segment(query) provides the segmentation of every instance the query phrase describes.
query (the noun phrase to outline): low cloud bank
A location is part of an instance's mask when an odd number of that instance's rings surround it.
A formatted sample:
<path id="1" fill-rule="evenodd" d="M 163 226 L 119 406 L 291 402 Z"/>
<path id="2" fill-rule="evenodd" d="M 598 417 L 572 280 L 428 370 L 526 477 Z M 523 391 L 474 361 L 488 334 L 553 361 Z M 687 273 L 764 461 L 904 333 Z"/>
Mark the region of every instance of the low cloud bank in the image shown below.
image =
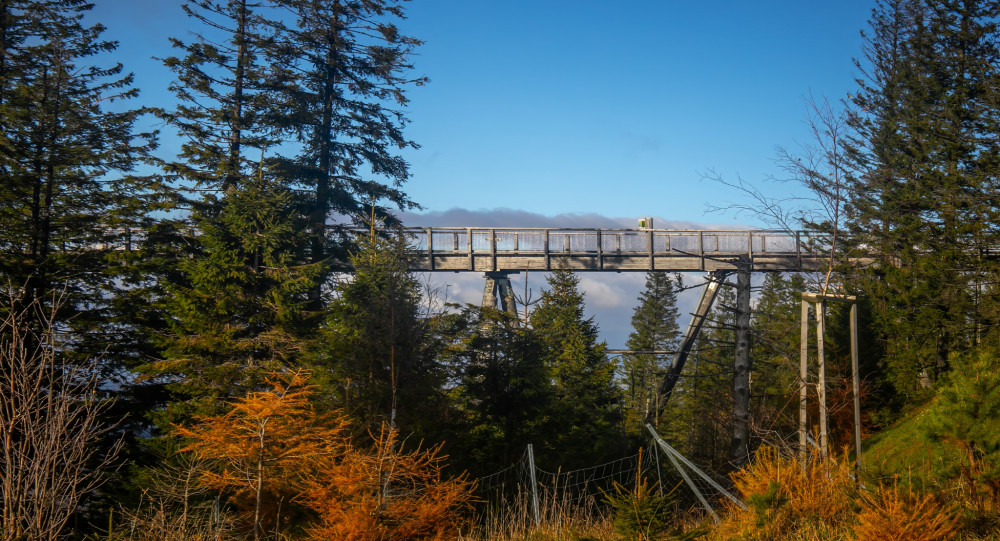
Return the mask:
<path id="1" fill-rule="evenodd" d="M 519 227 L 542 228 L 631 228 L 636 227 L 639 216 L 631 217 L 613 217 L 592 213 L 578 213 L 546 215 L 508 208 L 484 209 L 473 210 L 454 208 L 444 211 L 433 211 L 424 213 L 410 212 L 399 212 L 399 217 L 405 226 L 450 227 Z M 681 220 L 671 220 L 664 217 L 654 216 L 654 227 L 662 229 L 742 229 L 747 226 L 730 224 L 702 224 Z"/>

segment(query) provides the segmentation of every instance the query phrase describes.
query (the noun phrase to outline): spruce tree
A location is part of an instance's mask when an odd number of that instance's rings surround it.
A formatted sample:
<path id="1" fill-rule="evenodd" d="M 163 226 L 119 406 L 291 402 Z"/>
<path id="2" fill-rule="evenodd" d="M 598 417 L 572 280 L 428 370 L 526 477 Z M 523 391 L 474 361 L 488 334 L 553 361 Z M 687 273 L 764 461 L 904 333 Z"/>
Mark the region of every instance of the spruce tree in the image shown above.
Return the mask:
<path id="1" fill-rule="evenodd" d="M 598 341 L 598 329 L 592 318 L 584 318 L 584 298 L 578 288 L 579 280 L 571 270 L 558 269 L 547 278 L 548 288 L 543 290 L 540 303 L 531 315 L 530 324 L 542 343 L 542 352 L 553 387 L 553 402 L 551 415 L 554 452 L 556 462 L 565 468 L 579 467 L 591 465 L 603 459 L 621 455 L 624 443 L 621 438 L 619 406 L 620 394 L 614 382 L 614 365 L 605 355 L 606 344 Z"/>
<path id="2" fill-rule="evenodd" d="M 396 222 L 382 205 L 387 204 L 403 209 L 416 206 L 399 187 L 409 177 L 408 165 L 397 152 L 416 145 L 403 135 L 407 87 L 425 83 L 425 78 L 409 78 L 410 59 L 420 40 L 402 34 L 393 21 L 406 16 L 402 3 L 390 0 L 364 1 L 276 0 L 276 4 L 295 14 L 297 25 L 283 30 L 280 49 L 271 64 L 286 67 L 274 80 L 283 82 L 270 111 L 284 133 L 293 137 L 300 150 L 294 158 L 278 159 L 288 176 L 310 192 L 306 202 L 310 240 L 310 261 L 332 271 L 335 256 L 346 255 L 327 221 L 334 217 L 348 218 L 368 215 L 373 206 L 379 219 L 391 226 Z M 319 288 L 314 289 L 311 298 L 314 308 L 319 306 Z"/>
<path id="3" fill-rule="evenodd" d="M 327 300 L 321 286 L 346 259 L 351 239 L 332 233 L 326 221 L 335 213 L 351 217 L 383 213 L 381 200 L 405 207 L 410 202 L 397 187 L 407 176 L 407 164 L 388 149 L 411 145 L 400 135 L 405 116 L 385 104 L 391 98 L 404 105 L 401 74 L 414 41 L 381 19 L 402 16 L 400 7 L 379 2 L 308 2 L 304 1 L 192 0 L 184 3 L 184 9 L 202 29 L 191 41 L 172 40 L 182 54 L 164 61 L 178 76 L 172 87 L 181 105 L 163 115 L 186 140 L 179 160 L 168 167 L 182 185 L 199 189 L 189 201 L 193 225 L 204 234 L 194 240 L 193 262 L 182 263 L 183 274 L 170 277 L 164 302 L 174 330 L 166 345 L 169 356 L 181 362 L 158 365 L 183 378 L 207 379 L 208 387 L 237 389 L 219 372 L 192 369 L 197 365 L 241 365 L 249 369 L 223 372 L 244 374 L 246 385 L 254 385 L 253 367 L 275 362 L 299 364 L 304 351 L 316 352 L 307 342 L 317 331 Z M 221 355 L 183 353 L 188 346 L 203 340 L 205 347 L 234 329 L 262 346 Z M 200 316 L 194 307 L 215 298 L 214 322 Z M 281 147 L 283 155 L 299 154 L 294 159 L 269 154 Z M 398 285 L 405 291 L 411 282 L 405 280 Z M 295 320 L 295 329 L 284 325 Z"/>
<path id="4" fill-rule="evenodd" d="M 633 329 L 625 344 L 629 350 L 646 352 L 661 351 L 673 352 L 677 347 L 680 336 L 680 330 L 678 325 L 677 292 L 681 285 L 681 275 L 671 276 L 663 272 L 651 272 L 646 275 L 645 289 L 639 294 L 639 304 L 634 310 L 631 322 Z M 657 426 L 660 407 L 658 401 L 658 388 L 672 357 L 668 354 L 641 353 L 628 355 L 623 358 L 623 374 L 626 393 L 624 406 L 626 430 L 641 435 L 645 433 L 644 423 L 650 422 Z"/>
<path id="5" fill-rule="evenodd" d="M 280 142 L 279 130 L 268 106 L 280 81 L 270 67 L 282 30 L 280 25 L 267 17 L 273 4 L 240 0 L 218 2 L 191 0 L 181 7 L 200 27 L 191 41 L 171 40 L 182 56 L 164 58 L 164 62 L 178 77 L 170 86 L 179 100 L 177 108 L 162 115 L 184 140 L 178 160 L 167 165 L 179 188 L 196 190 L 182 202 L 191 209 L 188 220 L 198 234 L 187 240 L 188 251 L 174 263 L 179 271 L 160 274 L 162 297 L 158 300 L 168 326 L 161 343 L 165 360 L 145 367 L 148 372 L 168 376 L 176 402 L 170 413 L 175 416 L 192 408 L 212 413 L 226 398 L 241 396 L 260 383 L 266 372 L 303 363 L 302 355 L 320 323 L 319 313 L 306 310 L 308 294 L 321 279 L 316 266 L 309 264 L 303 203 L 293 184 L 266 154 Z"/>
<path id="6" fill-rule="evenodd" d="M 354 269 L 353 279 L 343 280 L 337 284 L 322 331 L 322 344 L 317 362 L 326 372 L 335 403 L 360 420 L 363 425 L 373 429 L 383 422 L 402 427 L 411 432 L 427 414 L 426 408 L 443 384 L 428 334 L 430 322 L 422 313 L 422 291 L 419 281 L 407 271 L 406 246 L 402 236 L 388 241 L 374 234 L 361 241 L 361 250 L 351 257 Z"/>
<path id="7" fill-rule="evenodd" d="M 853 235 L 862 249 L 877 249 L 882 255 L 879 265 L 862 276 L 862 286 L 872 299 L 887 353 L 888 377 L 901 395 L 914 397 L 947 368 L 949 355 L 995 335 L 997 315 L 989 296 L 997 269 L 994 261 L 980 256 L 998 241 L 992 226 L 997 217 L 996 173 L 997 149 L 990 141 L 999 126 L 995 94 L 999 52 L 996 45 L 998 7 L 989 2 L 886 2 L 875 7 L 867 40 L 859 91 L 852 99 L 857 110 L 850 120 L 858 135 L 849 149 L 856 162 Z"/>
<path id="8" fill-rule="evenodd" d="M 118 43 L 102 39 L 103 25 L 87 25 L 83 18 L 93 6 L 88 2 L 73 0 L 43 2 L 12 0 L 0 4 L 0 191 L 0 275 L 6 294 L 18 296 L 20 308 L 36 303 L 49 308 L 58 295 L 60 330 L 66 334 L 66 348 L 78 351 L 82 358 L 102 353 L 112 374 L 116 365 L 133 363 L 138 333 L 123 300 L 134 281 L 135 254 L 125 251 L 133 234 L 151 224 L 149 213 L 160 207 L 162 192 L 156 178 L 136 174 L 137 169 L 154 161 L 149 154 L 155 147 L 155 133 L 138 133 L 134 124 L 147 110 L 120 106 L 139 95 L 122 65 L 98 66 L 94 57 L 114 51 Z"/>
<path id="9" fill-rule="evenodd" d="M 157 195 L 153 178 L 132 174 L 139 165 L 151 161 L 149 153 L 155 146 L 155 133 L 137 133 L 134 122 L 147 111 L 140 108 L 110 112 L 107 104 L 136 97 L 138 92 L 120 64 L 104 67 L 93 64 L 95 55 L 114 51 L 118 43 L 102 40 L 103 25 L 87 26 L 82 19 L 93 4 L 77 0 L 37 1 L 10 0 L 0 4 L 0 210 L 0 275 L 21 299 L 22 307 L 38 301 L 49 308 L 55 291 L 67 297 L 61 303 L 65 318 L 91 332 L 110 331 L 110 326 L 99 326 L 93 321 L 109 316 L 109 299 L 116 296 L 113 279 L 127 255 L 114 250 L 126 247 L 129 233 L 146 225 L 146 212 L 154 208 Z"/>
<path id="10" fill-rule="evenodd" d="M 30 328 L 29 341 L 41 340 L 46 323 L 41 314 L 52 314 L 52 331 L 59 354 L 54 370 L 74 371 L 75 362 L 98 371 L 101 383 L 93 389 L 101 396 L 114 397 L 100 413 L 116 431 L 103 433 L 104 440 L 90 443 L 95 456 L 110 452 L 123 435 L 136 435 L 146 428 L 142 416 L 147 395 L 127 370 L 141 363 L 151 350 L 144 318 L 135 317 L 146 303 L 134 302 L 148 278 L 137 246 L 154 220 L 151 214 L 163 207 L 164 191 L 158 178 L 139 173 L 156 162 L 150 155 L 156 145 L 156 132 L 141 132 L 136 125 L 147 110 L 131 105 L 139 93 L 123 66 L 106 59 L 119 45 L 103 38 L 104 26 L 85 21 L 93 4 L 82 0 L 0 1 L 0 238 L 0 289 L 8 304 L 1 310 L 17 314 L 31 308 L 23 323 Z M 99 498 L 109 497 L 118 483 L 113 482 L 83 506 L 74 522 L 102 521 Z M 93 465 L 65 464 L 68 470 Z M 49 346 L 28 343 L 28 350 Z"/>
<path id="11" fill-rule="evenodd" d="M 517 319 L 496 309 L 469 306 L 456 318 L 459 327 L 452 334 L 455 338 L 444 356 L 459 380 L 454 393 L 460 421 L 452 424 L 456 433 L 448 440 L 454 456 L 463 457 L 457 465 L 466 468 L 474 474 L 487 474 L 517 461 L 523 454 L 527 445 L 531 444 L 542 454 L 551 454 L 555 443 L 547 420 L 552 406 L 552 387 L 542 350 L 541 339 L 532 329 L 519 325 Z"/>

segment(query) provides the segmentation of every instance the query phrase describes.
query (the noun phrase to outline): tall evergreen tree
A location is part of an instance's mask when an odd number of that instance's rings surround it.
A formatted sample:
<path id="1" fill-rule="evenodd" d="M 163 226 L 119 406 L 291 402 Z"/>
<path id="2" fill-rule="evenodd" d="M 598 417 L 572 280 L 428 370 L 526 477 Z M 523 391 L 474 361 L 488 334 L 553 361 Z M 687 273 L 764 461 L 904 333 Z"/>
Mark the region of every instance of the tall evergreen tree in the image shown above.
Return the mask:
<path id="1" fill-rule="evenodd" d="M 282 120 L 277 124 L 294 137 L 301 150 L 295 158 L 279 160 L 289 176 L 308 189 L 307 212 L 311 241 L 310 261 L 332 270 L 331 256 L 344 256 L 327 222 L 333 216 L 350 217 L 365 216 L 374 204 L 380 220 L 394 226 L 393 218 L 382 207 L 382 201 L 403 209 L 416 206 L 399 187 L 409 176 L 407 163 L 395 151 L 417 146 L 403 135 L 407 86 L 425 83 L 425 78 L 408 78 L 413 49 L 422 42 L 401 33 L 392 20 L 404 18 L 403 3 L 393 0 L 364 1 L 276 0 L 277 4 L 296 14 L 297 26 L 285 29 L 281 37 L 283 46 L 273 65 L 290 67 L 274 80 L 284 80 L 279 99 L 273 106 L 271 113 Z M 319 289 L 314 290 L 311 298 L 314 307 L 318 307 Z"/>
<path id="2" fill-rule="evenodd" d="M 882 264 L 862 282 L 873 299 L 887 352 L 888 373 L 897 390 L 904 395 L 919 394 L 920 383 L 929 384 L 946 368 L 949 355 L 995 335 L 997 315 L 989 300 L 996 274 L 995 263 L 979 256 L 997 242 L 994 225 L 998 206 L 996 184 L 997 147 L 991 141 L 1000 126 L 995 96 L 998 60 L 996 17 L 1000 8 L 991 2 L 928 1 L 924 2 L 882 2 L 874 10 L 865 51 L 867 64 L 858 95 L 853 98 L 858 113 L 851 120 L 859 136 L 850 149 L 857 162 L 854 228 L 857 241 L 884 253 Z"/>
<path id="3" fill-rule="evenodd" d="M 385 240 L 373 234 L 362 243 L 363 248 L 352 257 L 354 278 L 338 283 L 323 330 L 320 363 L 334 383 L 330 389 L 342 389 L 335 398 L 336 403 L 361 420 L 363 425 L 374 428 L 384 421 L 411 431 L 428 415 L 426 409 L 443 383 L 428 333 L 430 323 L 422 313 L 423 298 L 420 283 L 408 272 L 403 239 Z"/>
<path id="4" fill-rule="evenodd" d="M 155 146 L 154 133 L 137 133 L 134 123 L 146 110 L 138 109 L 110 112 L 107 103 L 134 98 L 138 92 L 120 64 L 105 68 L 93 64 L 95 56 L 115 50 L 118 43 L 101 39 L 103 25 L 87 26 L 82 19 L 93 4 L 78 0 L 46 1 L 9 0 L 0 4 L 0 174 L 0 227 L 4 232 L 0 245 L 0 275 L 8 286 L 18 289 L 24 306 L 37 301 L 49 307 L 54 290 L 70 296 L 61 303 L 65 313 L 77 315 L 73 323 L 95 330 L 94 317 L 78 315 L 82 312 L 98 313 L 108 310 L 114 287 L 107 273 L 115 274 L 115 263 L 125 258 L 113 249 L 125 246 L 129 229 L 139 229 L 156 198 L 152 178 L 132 174 Z"/>
<path id="5" fill-rule="evenodd" d="M 345 261 L 350 240 L 328 232 L 327 221 L 333 213 L 360 217 L 368 207 L 382 213 L 381 200 L 405 207 L 410 202 L 397 186 L 407 177 L 407 164 L 388 149 L 412 145 L 400 133 L 406 117 L 385 105 L 391 98 L 401 107 L 407 58 L 417 41 L 403 36 L 382 18 L 403 16 L 401 7 L 383 2 L 311 2 L 307 1 L 191 0 L 183 8 L 203 28 L 192 41 L 172 40 L 183 56 L 167 58 L 164 63 L 178 74 L 173 88 L 181 104 L 164 116 L 186 138 L 179 161 L 168 168 L 183 181 L 198 187 L 200 196 L 190 199 L 192 221 L 203 234 L 196 240 L 195 261 L 183 262 L 183 275 L 172 278 L 164 304 L 171 316 L 173 333 L 167 353 L 180 362 L 161 364 L 168 370 L 181 370 L 188 376 L 211 380 L 219 373 L 192 368 L 198 364 L 254 367 L 274 361 L 296 364 L 307 347 L 303 341 L 316 333 L 325 303 L 322 285 L 331 275 L 335 261 Z M 251 349 L 236 348 L 220 357 L 204 347 L 236 331 Z M 267 157 L 268 150 L 278 148 L 300 151 L 298 158 Z M 226 376 L 209 386 L 236 390 Z M 216 310 L 198 310 L 196 306 L 215 299 Z M 253 384 L 253 370 L 224 371 L 247 375 L 246 383 Z M 297 26 L 277 17 L 277 13 L 292 13 Z M 188 346 L 198 342 L 203 354 L 192 354 Z M 404 280 L 398 286 L 405 291 L 412 282 Z M 296 321 L 294 331 L 282 321 Z M 277 334 L 289 339 L 275 342 Z"/>
<path id="6" fill-rule="evenodd" d="M 548 420 L 552 403 L 552 388 L 539 336 L 529 328 L 519 325 L 516 319 L 507 313 L 491 308 L 468 307 L 457 321 L 462 323 L 453 346 L 445 353 L 459 379 L 454 393 L 460 417 L 454 428 L 459 431 L 449 442 L 453 456 L 461 457 L 459 464 L 475 474 L 488 474 L 520 459 L 528 443 L 532 445 L 542 454 L 553 454 L 554 443 Z"/>
<path id="7" fill-rule="evenodd" d="M 584 318 L 584 295 L 578 290 L 579 280 L 570 270 L 559 269 L 552 272 L 548 279 L 548 288 L 543 290 L 540 303 L 531 315 L 530 324 L 542 343 L 542 353 L 553 385 L 554 401 L 551 414 L 553 441 L 556 462 L 566 468 L 591 465 L 602 459 L 621 455 L 623 448 L 618 404 L 620 397 L 614 382 L 614 365 L 605 355 L 606 344 L 597 341 L 598 329 L 592 318 Z"/>
<path id="8" fill-rule="evenodd" d="M 95 391 L 116 398 L 101 412 L 117 430 L 104 433 L 104 440 L 90 443 L 94 457 L 113 449 L 122 433 L 139 434 L 145 427 L 140 414 L 144 397 L 126 370 L 137 365 L 149 351 L 142 319 L 133 318 L 140 303 L 132 303 L 137 285 L 147 280 L 137 251 L 129 251 L 154 221 L 151 214 L 162 207 L 164 192 L 158 179 L 138 172 L 155 161 L 149 156 L 156 144 L 156 133 L 137 130 L 137 122 L 148 110 L 130 105 L 139 93 L 123 66 L 106 60 L 119 44 L 103 39 L 104 27 L 85 20 L 93 4 L 82 0 L 0 1 L 0 250 L 0 291 L 14 302 L 3 309 L 18 313 L 31 308 L 23 323 L 33 328 L 26 335 L 30 341 L 39 340 L 45 327 L 41 314 L 52 314 L 52 337 L 58 338 L 58 362 L 52 368 L 73 371 L 68 365 L 79 362 L 89 369 L 99 369 L 102 384 Z M 80 509 L 79 523 L 99 519 L 102 506 L 93 499 Z M 65 464 L 66 470 L 93 465 Z M 109 485 L 99 497 L 106 497 L 113 490 Z M 45 346 L 27 343 L 29 351 Z"/>
<path id="9" fill-rule="evenodd" d="M 184 55 L 163 60 L 178 78 L 170 86 L 178 98 L 178 108 L 162 114 L 184 139 L 179 159 L 166 167 L 182 189 L 195 188 L 194 196 L 185 200 L 198 235 L 189 240 L 190 252 L 174 263 L 180 272 L 162 274 L 163 292 L 160 302 L 167 322 L 162 344 L 165 361 L 149 365 L 150 372 L 169 376 L 176 398 L 211 411 L 223 398 L 242 395 L 259 383 L 266 372 L 285 366 L 301 364 L 306 341 L 315 335 L 320 319 L 316 313 L 306 311 L 308 294 L 321 279 L 315 265 L 308 265 L 306 226 L 302 203 L 291 182 L 265 158 L 267 150 L 280 142 L 278 122 L 268 114 L 280 80 L 268 61 L 276 54 L 282 27 L 268 17 L 274 5 L 268 2 L 191 0 L 181 7 L 201 27 L 189 43 L 176 38 L 171 41 Z"/>
<path id="10" fill-rule="evenodd" d="M 131 284 L 134 255 L 118 249 L 128 246 L 131 233 L 150 224 L 149 212 L 157 208 L 161 192 L 155 178 L 135 174 L 137 167 L 153 161 L 149 154 L 155 146 L 155 133 L 139 133 L 134 124 L 147 110 L 108 105 L 137 97 L 138 92 L 120 63 L 106 68 L 95 64 L 97 56 L 114 51 L 118 43 L 102 39 L 103 25 L 88 26 L 83 19 L 93 4 L 79 0 L 45 1 L 9 0 L 0 5 L 0 185 L 0 280 L 16 291 L 21 309 L 36 302 L 51 308 L 54 296 L 60 296 L 60 332 L 69 333 L 64 347 L 86 357 L 102 353 L 109 369 L 131 361 L 138 333 L 120 301 Z"/>
<path id="11" fill-rule="evenodd" d="M 626 393 L 624 406 L 626 431 L 645 434 L 644 423 L 651 422 L 658 427 L 659 397 L 658 388 L 671 358 L 669 354 L 651 353 L 655 351 L 675 351 L 680 337 L 680 330 L 678 325 L 677 292 L 681 285 L 681 275 L 671 276 L 663 272 L 651 272 L 646 275 L 645 288 L 639 295 L 639 304 L 634 310 L 631 322 L 633 329 L 626 342 L 628 350 L 648 352 L 628 355 L 623 358 L 623 374 Z"/>
<path id="12" fill-rule="evenodd" d="M 187 0 L 182 5 L 183 10 L 200 28 L 189 43 L 172 37 L 171 44 L 184 55 L 165 58 L 164 63 L 178 78 L 169 86 L 179 100 L 176 109 L 163 112 L 164 116 L 184 140 L 178 161 L 169 164 L 167 170 L 203 190 L 204 200 L 191 201 L 198 208 L 217 202 L 218 195 L 239 187 L 249 178 L 253 178 L 264 152 L 279 141 L 273 136 L 274 128 L 263 117 L 267 100 L 274 97 L 266 91 L 277 84 L 267 67 L 267 54 L 273 54 L 277 32 L 274 23 L 260 14 L 270 5 L 246 0 L 227 0 L 217 3 L 210 0 Z"/>

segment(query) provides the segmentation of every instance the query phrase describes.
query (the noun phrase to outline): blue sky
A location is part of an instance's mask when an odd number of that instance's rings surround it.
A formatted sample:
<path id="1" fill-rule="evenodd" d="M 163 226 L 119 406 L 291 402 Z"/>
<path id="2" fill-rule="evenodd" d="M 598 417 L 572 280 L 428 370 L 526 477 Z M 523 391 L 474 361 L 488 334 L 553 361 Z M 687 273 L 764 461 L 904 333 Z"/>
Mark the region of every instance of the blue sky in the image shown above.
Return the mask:
<path id="1" fill-rule="evenodd" d="M 406 153 L 412 176 L 405 189 L 426 213 L 406 216 L 407 225 L 628 225 L 637 216 L 656 216 L 658 227 L 755 223 L 752 217 L 706 213 L 706 206 L 739 199 L 739 194 L 700 178 L 707 170 L 757 183 L 779 171 L 774 161 L 778 145 L 791 148 L 808 140 L 803 99 L 811 93 L 837 101 L 851 93 L 857 73 L 851 59 L 860 55 L 861 37 L 872 1 L 726 1 L 622 0 L 618 2 L 537 0 L 415 0 L 408 4 L 408 19 L 399 23 L 404 32 L 426 41 L 414 59 L 415 74 L 430 77 L 429 85 L 411 90 L 407 135 L 422 147 Z M 171 55 L 168 36 L 185 37 L 193 24 L 182 14 L 179 0 L 97 0 L 92 17 L 109 27 L 105 37 L 121 42 L 117 55 L 135 75 L 146 105 L 170 106 L 170 73 L 152 58 Z M 590 307 L 611 347 L 622 347 L 632 307 L 642 282 L 641 274 L 584 277 Z M 451 275 L 451 299 L 474 302 L 481 296 L 481 276 Z M 177 149 L 176 141 L 164 137 L 162 153 L 166 158 Z M 772 185 L 763 189 L 779 195 L 787 186 Z"/>

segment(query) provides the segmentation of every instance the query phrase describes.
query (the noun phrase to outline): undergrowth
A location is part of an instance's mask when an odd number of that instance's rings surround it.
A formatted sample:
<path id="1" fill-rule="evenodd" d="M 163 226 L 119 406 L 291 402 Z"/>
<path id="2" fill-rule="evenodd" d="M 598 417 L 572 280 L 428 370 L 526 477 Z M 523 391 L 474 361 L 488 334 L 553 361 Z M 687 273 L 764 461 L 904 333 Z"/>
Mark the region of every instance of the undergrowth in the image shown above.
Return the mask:
<path id="1" fill-rule="evenodd" d="M 536 525 L 528 497 L 493 514 L 482 526 L 461 539 L 472 541 L 668 541 L 695 538 L 714 541 L 827 540 L 890 541 L 1000 541 L 1000 513 L 974 505 L 960 488 L 930 491 L 897 479 L 881 483 L 869 481 L 859 486 L 851 475 L 853 465 L 846 455 L 824 460 L 814 456 L 804 464 L 769 447 L 759 450 L 752 464 L 731 476 L 734 489 L 747 506 L 727 502 L 720 513 L 721 520 L 715 524 L 697 512 L 678 511 L 671 494 L 661 495 L 654 484 L 644 481 L 633 487 L 617 486 L 614 494 L 606 495 L 605 505 L 591 499 L 584 507 L 545 494 L 540 522 Z"/>

